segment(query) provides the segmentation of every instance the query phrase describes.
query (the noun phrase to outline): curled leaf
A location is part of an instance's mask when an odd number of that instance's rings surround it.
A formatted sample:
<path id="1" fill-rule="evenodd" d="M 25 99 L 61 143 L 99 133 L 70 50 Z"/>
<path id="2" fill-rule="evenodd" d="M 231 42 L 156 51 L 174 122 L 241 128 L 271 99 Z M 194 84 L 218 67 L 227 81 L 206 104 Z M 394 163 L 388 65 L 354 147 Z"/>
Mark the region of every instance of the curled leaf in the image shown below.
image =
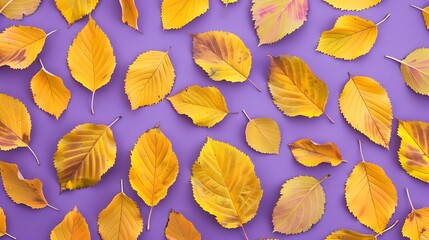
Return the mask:
<path id="1" fill-rule="evenodd" d="M 51 231 L 50 236 L 50 240 L 91 240 L 90 231 L 88 225 L 85 219 L 78 210 L 76 205 L 73 210 L 67 213 L 62 221 Z"/>
<path id="2" fill-rule="evenodd" d="M 167 239 L 168 240 L 201 240 L 201 236 L 200 234 L 195 228 L 192 222 L 191 222 L 183 216 L 183 214 L 176 212 L 172 210 L 170 213 L 167 225 L 165 229 L 165 235 Z"/>
<path id="3" fill-rule="evenodd" d="M 55 3 L 58 9 L 61 13 L 68 23 L 69 26 L 86 15 L 90 14 L 95 8 L 98 4 L 98 0 L 84 0 L 86 1 L 78 0 L 55 0 Z"/>
<path id="4" fill-rule="evenodd" d="M 0 0 L 0 13 L 4 15 L 7 18 L 13 20 L 20 20 L 25 16 L 31 15 L 32 14 L 36 11 L 39 6 L 41 2 L 41 0 Z"/>
<path id="5" fill-rule="evenodd" d="M 185 0 L 187 1 L 179 0 L 163 0 L 161 8 L 161 15 L 163 28 L 168 30 L 171 29 L 179 29 L 181 28 L 193 20 L 206 12 L 209 8 L 209 0 Z"/>
<path id="6" fill-rule="evenodd" d="M 138 24 L 137 19 L 138 21 L 139 14 L 137 9 L 135 5 L 135 1 L 133 0 L 119 0 L 120 6 L 121 4 L 122 14 L 122 21 L 129 26 L 137 30 L 139 30 Z"/>
<path id="7" fill-rule="evenodd" d="M 308 139 L 300 139 L 288 145 L 295 159 L 304 166 L 311 167 L 317 166 L 322 163 L 328 163 L 332 165 L 332 166 L 336 166 L 344 162 L 341 153 L 338 148 L 335 144 L 331 142 L 324 144 L 319 144 L 312 141 Z"/>
<path id="8" fill-rule="evenodd" d="M 342 10 L 351 11 L 360 11 L 374 6 L 380 3 L 383 0 L 323 0 L 334 7 Z"/>

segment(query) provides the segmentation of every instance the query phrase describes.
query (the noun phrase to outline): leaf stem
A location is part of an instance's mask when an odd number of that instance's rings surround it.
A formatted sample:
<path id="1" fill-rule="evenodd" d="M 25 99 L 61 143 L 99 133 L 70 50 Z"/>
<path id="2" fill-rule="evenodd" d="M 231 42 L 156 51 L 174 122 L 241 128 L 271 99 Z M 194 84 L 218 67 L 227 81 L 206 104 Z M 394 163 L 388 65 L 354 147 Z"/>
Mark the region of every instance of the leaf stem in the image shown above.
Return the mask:
<path id="1" fill-rule="evenodd" d="M 384 17 L 386 18 L 384 18 L 379 22 L 376 24 L 378 26 L 388 19 L 389 18 L 391 14 L 389 12 L 389 14 Z"/>
<path id="2" fill-rule="evenodd" d="M 40 166 L 40 162 L 37 156 L 33 150 L 28 144 L 27 147 L 33 155 L 38 165 L 39 166 Z"/>
<path id="3" fill-rule="evenodd" d="M 262 92 L 261 88 L 257 85 L 250 79 L 247 80 L 260 92 Z"/>
<path id="4" fill-rule="evenodd" d="M 415 5 L 409 5 L 412 7 L 426 13 L 427 14 L 429 14 L 429 11 L 426 10 Z"/>
<path id="5" fill-rule="evenodd" d="M 333 119 L 325 112 L 323 112 L 325 116 L 329 119 L 329 120 L 333 125 L 335 123 Z"/>
<path id="6" fill-rule="evenodd" d="M 15 0 L 10 0 L 0 9 L 0 13 L 2 13 L 4 9 L 5 9 Z"/>
<path id="7" fill-rule="evenodd" d="M 376 238 L 381 235 L 385 233 L 393 228 L 397 225 L 399 221 L 397 219 L 392 225 L 376 235 L 375 234 L 375 238 Z"/>
<path id="8" fill-rule="evenodd" d="M 47 37 L 52 34 L 56 32 L 58 30 L 56 29 L 46 34 L 46 38 Z"/>
<path id="9" fill-rule="evenodd" d="M 249 121 L 251 121 L 251 119 L 244 109 L 242 109 L 243 114 L 244 114 Z"/>
<path id="10" fill-rule="evenodd" d="M 249 240 L 248 236 L 245 229 L 243 225 L 241 225 L 242 230 L 246 240 Z"/>
<path id="11" fill-rule="evenodd" d="M 121 116 L 117 117 L 110 125 L 107 126 L 110 128 L 118 121 L 123 117 Z"/>
<path id="12" fill-rule="evenodd" d="M 409 192 L 408 188 L 406 188 L 406 191 L 409 202 L 412 209 L 412 210 L 416 210 L 415 209 L 413 205 Z"/>
<path id="13" fill-rule="evenodd" d="M 43 70 L 46 70 L 43 63 L 41 59 L 39 59 L 41 66 Z"/>
<path id="14" fill-rule="evenodd" d="M 358 141 L 360 152 L 361 157 L 362 161 L 362 162 L 366 162 L 364 158 L 362 147 L 362 144 L 360 140 L 358 138 Z"/>
<path id="15" fill-rule="evenodd" d="M 319 179 L 319 184 L 323 182 L 325 180 L 331 176 L 331 174 L 327 174 L 327 175 L 320 180 Z"/>
<path id="16" fill-rule="evenodd" d="M 52 209 L 57 210 L 55 211 L 59 211 L 59 209 L 53 206 L 48 203 L 47 202 L 47 206 L 51 208 Z"/>
<path id="17" fill-rule="evenodd" d="M 92 115 L 95 115 L 94 106 L 95 90 L 92 94 L 91 101 L 91 111 Z"/>
<path id="18" fill-rule="evenodd" d="M 5 235 L 15 240 L 16 240 L 16 237 L 13 236 L 6 232 L 5 231 Z"/>
<path id="19" fill-rule="evenodd" d="M 399 63 L 402 63 L 402 61 L 398 59 L 391 56 L 386 55 L 385 57 L 389 59 L 393 60 Z"/>
<path id="20" fill-rule="evenodd" d="M 120 189 L 121 193 L 125 193 L 124 192 L 123 179 L 120 179 Z"/>
<path id="21" fill-rule="evenodd" d="M 153 207 L 153 205 L 150 209 L 149 216 L 148 216 L 147 231 L 150 231 L 150 224 L 152 215 Z"/>

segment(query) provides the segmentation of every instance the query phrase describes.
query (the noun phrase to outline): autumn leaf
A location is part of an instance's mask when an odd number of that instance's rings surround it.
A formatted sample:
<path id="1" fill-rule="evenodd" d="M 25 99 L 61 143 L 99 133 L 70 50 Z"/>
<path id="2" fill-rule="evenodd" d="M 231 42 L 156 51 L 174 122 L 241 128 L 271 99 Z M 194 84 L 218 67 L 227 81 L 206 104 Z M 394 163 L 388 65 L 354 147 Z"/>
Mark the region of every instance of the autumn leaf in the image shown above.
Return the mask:
<path id="1" fill-rule="evenodd" d="M 189 0 L 185 1 L 181 0 L 163 0 L 161 8 L 161 14 L 163 29 L 169 30 L 170 29 L 179 29 L 181 28 L 193 20 L 206 12 L 209 8 L 209 0 Z"/>
<path id="2" fill-rule="evenodd" d="M 334 26 L 331 30 L 325 31 L 322 33 L 316 50 L 333 57 L 346 60 L 353 60 L 368 53 L 372 48 L 376 41 L 378 34 L 378 26 L 386 20 L 391 15 L 389 14 L 382 20 L 376 24 L 369 20 L 356 16 L 345 15 L 338 18 Z"/>
<path id="3" fill-rule="evenodd" d="M 122 14 L 122 21 L 129 26 L 137 30 L 139 30 L 138 24 L 137 19 L 138 21 L 139 14 L 137 9 L 135 5 L 135 1 L 133 0 L 119 0 L 120 6 L 121 4 Z"/>
<path id="4" fill-rule="evenodd" d="M 197 160 L 193 165 L 192 170 L 191 180 L 194 198 L 202 209 L 215 216 L 218 223 L 225 228 L 233 228 L 242 227 L 244 232 L 243 225 L 252 219 L 256 215 L 263 192 L 261 188 L 260 181 L 255 172 L 253 164 L 248 156 L 236 148 L 226 143 L 214 140 L 208 137 L 206 142 L 202 148 L 199 156 Z"/>
<path id="5" fill-rule="evenodd" d="M 423 18 L 425 24 L 427 29 L 429 30 L 429 6 L 425 7 L 426 8 L 421 8 L 415 5 L 410 5 L 410 6 L 419 10 L 422 12 Z"/>
<path id="6" fill-rule="evenodd" d="M 428 207 L 417 209 L 415 209 L 409 193 L 408 188 L 406 190 L 409 202 L 412 209 L 411 213 L 408 214 L 406 218 L 403 226 L 402 231 L 403 236 L 408 238 L 411 240 L 416 240 L 429 239 L 429 232 L 426 230 L 429 229 L 429 209 Z"/>
<path id="7" fill-rule="evenodd" d="M 377 240 L 378 236 L 380 236 L 393 228 L 397 225 L 398 221 L 395 221 L 391 226 L 376 235 L 362 234 L 355 231 L 344 229 L 338 230 L 334 232 L 333 232 L 328 236 L 324 239 L 327 240 Z"/>
<path id="8" fill-rule="evenodd" d="M 371 78 L 362 76 L 349 76 L 350 80 L 345 85 L 339 97 L 339 105 L 341 112 L 348 123 L 354 128 L 366 136 L 375 143 L 389 149 L 389 145 L 391 137 L 392 119 L 393 119 L 391 102 L 386 91 L 378 82 Z"/>
<path id="9" fill-rule="evenodd" d="M 19 100 L 12 97 L 8 95 L 0 93 L 0 113 L 0 150 L 6 151 L 14 149 L 20 147 L 24 147 L 28 148 L 33 155 L 36 160 L 37 164 L 40 165 L 39 159 L 29 145 L 30 141 L 30 134 L 32 126 L 30 116 L 27 109 L 23 103 Z"/>
<path id="10" fill-rule="evenodd" d="M 414 91 L 419 94 L 429 96 L 429 73 L 427 61 L 429 61 L 429 48 L 418 48 L 409 54 L 404 60 L 400 60 L 390 56 L 385 56 L 388 58 L 400 63 L 400 69 L 404 80 L 407 85 Z"/>
<path id="11" fill-rule="evenodd" d="M 252 13 L 252 18 L 255 23 L 254 25 L 259 39 L 259 45 L 266 44 L 270 44 L 278 41 L 287 35 L 292 33 L 301 27 L 307 19 L 307 16 L 309 8 L 308 0 L 252 0 L 253 4 L 251 9 Z"/>
<path id="12" fill-rule="evenodd" d="M 277 232 L 285 234 L 296 234 L 307 231 L 315 224 L 320 221 L 325 209 L 326 200 L 324 191 L 321 184 L 324 180 L 330 176 L 329 174 L 320 180 L 318 180 L 310 176 L 299 176 L 288 180 L 284 183 L 280 192 L 281 195 L 272 213 L 272 222 L 274 226 L 274 232 Z"/>
<path id="13" fill-rule="evenodd" d="M 72 75 L 75 80 L 80 83 L 86 88 L 92 92 L 91 109 L 92 114 L 94 114 L 94 98 L 96 90 L 97 90 L 109 82 L 116 65 L 116 61 L 110 41 L 106 35 L 90 16 L 88 22 L 77 35 L 69 49 L 67 61 Z"/>
<path id="14" fill-rule="evenodd" d="M 47 206 L 53 209 L 58 210 L 58 209 L 50 205 L 45 198 L 42 188 L 43 186 L 42 182 L 38 179 L 34 179 L 30 180 L 25 179 L 20 172 L 16 164 L 8 163 L 0 161 L 0 172 L 3 184 L 4 189 L 9 198 L 16 204 L 23 204 L 34 209 L 39 209 L 43 208 Z"/>
<path id="15" fill-rule="evenodd" d="M 360 150 L 361 152 L 362 162 L 356 165 L 349 176 L 346 183 L 345 192 L 346 203 L 349 210 L 361 223 L 370 228 L 377 233 L 383 232 L 395 210 L 398 201 L 396 189 L 391 179 L 389 178 L 381 167 L 372 163 L 368 163 L 364 160 L 360 140 L 359 142 Z"/>
<path id="16" fill-rule="evenodd" d="M 328 163 L 332 165 L 332 166 L 336 166 L 340 164 L 345 161 L 342 157 L 341 153 L 338 148 L 335 144 L 331 142 L 324 144 L 319 144 L 312 141 L 308 139 L 301 139 L 289 144 L 289 147 L 296 161 L 297 161 L 303 165 L 308 167 L 312 167 L 317 166 L 322 163 Z"/>
<path id="17" fill-rule="evenodd" d="M 202 87 L 194 85 L 183 90 L 175 95 L 168 98 L 175 110 L 180 114 L 186 115 L 192 119 L 194 124 L 198 126 L 211 128 L 211 127 L 223 120 L 225 116 L 229 113 L 224 97 L 218 89 L 214 87 Z"/>
<path id="18" fill-rule="evenodd" d="M 238 2 L 238 0 L 222 0 L 220 1 L 226 5 L 230 5 L 229 4 Z"/>
<path id="19" fill-rule="evenodd" d="M 183 216 L 183 214 L 171 210 L 170 213 L 167 225 L 165 229 L 165 235 L 167 239 L 168 240 L 201 240 L 201 236 L 200 234 L 195 228 L 192 222 L 191 222 Z"/>
<path id="20" fill-rule="evenodd" d="M 278 57 L 271 57 L 271 63 L 268 84 L 269 89 L 273 99 L 274 104 L 286 115 L 292 117 L 298 116 L 300 115 L 308 117 L 317 117 L 324 113 L 325 106 L 328 98 L 328 89 L 325 83 L 316 76 L 312 72 L 306 63 L 298 57 L 282 55 Z M 333 121 L 329 116 L 325 114 L 332 123 Z"/>
<path id="21" fill-rule="evenodd" d="M 331 5 L 336 8 L 347 11 L 360 11 L 374 6 L 380 3 L 383 0 L 323 0 L 327 3 Z"/>
<path id="22" fill-rule="evenodd" d="M 79 20 L 86 15 L 90 14 L 95 8 L 98 4 L 98 0 L 87 0 L 83 1 L 79 0 L 55 0 L 55 2 L 56 6 L 68 23 L 69 27 L 75 22 Z M 91 39 L 91 37 L 88 38 Z"/>
<path id="23" fill-rule="evenodd" d="M 175 71 L 167 52 L 155 51 L 150 51 L 140 54 L 129 67 L 126 75 L 125 84 L 125 91 L 131 104 L 132 111 L 140 107 L 156 104 L 166 97 L 171 91 L 173 87 L 175 78 Z"/>
<path id="24" fill-rule="evenodd" d="M 39 6 L 41 2 L 41 0 L 0 0 L 0 13 L 4 15 L 7 18 L 13 20 L 20 20 L 25 16 L 31 15 L 32 14 L 36 11 Z"/>
<path id="25" fill-rule="evenodd" d="M 67 87 L 64 84 L 62 79 L 46 70 L 41 60 L 42 67 L 33 77 L 30 83 L 30 85 L 33 96 L 34 101 L 39 108 L 48 113 L 55 116 L 57 120 L 60 116 L 66 109 L 69 103 L 71 96 L 71 94 Z"/>
<path id="26" fill-rule="evenodd" d="M 171 142 L 163 133 L 157 125 L 140 136 L 131 153 L 131 167 L 129 171 L 129 180 L 132 188 L 137 192 L 140 197 L 147 205 L 151 207 L 147 224 L 147 230 L 150 230 L 150 224 L 153 207 L 157 205 L 160 201 L 166 197 L 168 190 L 175 181 L 179 171 L 179 164 L 176 155 L 173 151 Z"/>
<path id="27" fill-rule="evenodd" d="M 6 216 L 4 212 L 3 208 L 0 207 L 0 237 L 5 235 L 13 239 L 17 239 L 15 237 L 6 232 L 7 227 L 6 222 Z"/>
<path id="28" fill-rule="evenodd" d="M 118 239 L 137 240 L 138 237 L 143 230 L 143 220 L 141 216 L 140 210 L 137 204 L 123 192 L 123 182 L 121 179 L 121 192 L 116 195 L 109 204 L 109 205 L 100 212 L 98 216 L 98 230 L 100 234 L 102 240 L 116 240 Z"/>
<path id="29" fill-rule="evenodd" d="M 259 118 L 251 119 L 244 110 L 242 110 L 248 120 L 245 132 L 246 140 L 249 146 L 256 151 L 267 154 L 279 154 L 280 143 L 281 139 L 281 133 L 278 125 L 273 119 L 269 118 Z"/>
<path id="30" fill-rule="evenodd" d="M 63 220 L 51 231 L 50 236 L 50 240 L 91 240 L 90 231 L 88 225 L 85 219 L 78 210 L 76 205 L 73 210 L 67 213 Z"/>
<path id="31" fill-rule="evenodd" d="M 61 191 L 85 188 L 96 184 L 100 181 L 102 176 L 115 164 L 116 156 L 116 143 L 111 130 L 112 125 L 116 123 L 120 118 L 120 116 L 109 125 L 99 125 L 88 123 L 76 126 L 73 130 L 65 135 L 58 143 L 57 150 L 54 155 L 54 166 L 57 172 L 58 179 L 60 184 Z"/>

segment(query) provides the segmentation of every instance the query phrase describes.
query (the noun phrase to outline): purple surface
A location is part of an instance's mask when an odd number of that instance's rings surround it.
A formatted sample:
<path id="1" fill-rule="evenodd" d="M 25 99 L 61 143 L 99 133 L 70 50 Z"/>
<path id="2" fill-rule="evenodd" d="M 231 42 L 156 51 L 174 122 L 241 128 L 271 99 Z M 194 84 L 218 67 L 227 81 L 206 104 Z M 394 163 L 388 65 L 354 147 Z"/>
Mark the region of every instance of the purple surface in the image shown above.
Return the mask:
<path id="1" fill-rule="evenodd" d="M 44 184 L 45 195 L 50 204 L 60 208 L 60 213 L 51 209 L 33 210 L 25 206 L 14 204 L 0 189 L 0 204 L 7 216 L 8 232 L 20 239 L 48 239 L 50 232 L 76 204 L 89 224 L 93 239 L 99 239 L 97 224 L 98 214 L 120 190 L 119 183 L 122 177 L 125 181 L 125 192 L 139 204 L 146 224 L 149 209 L 131 188 L 128 181 L 130 151 L 140 135 L 160 121 L 162 130 L 171 141 L 180 163 L 180 171 L 176 182 L 170 189 L 166 198 L 154 209 L 151 230 L 143 232 L 138 239 L 164 239 L 164 230 L 170 208 L 180 212 L 192 221 L 205 239 L 243 239 L 242 229 L 224 229 L 216 222 L 214 217 L 202 210 L 194 200 L 189 180 L 191 166 L 196 159 L 207 136 L 232 144 L 250 156 L 254 164 L 264 192 L 257 216 L 244 226 L 251 240 L 261 237 L 276 237 L 282 239 L 322 239 L 332 231 L 343 228 L 369 233 L 373 232 L 358 222 L 346 208 L 344 196 L 344 184 L 354 165 L 360 161 L 357 142 L 358 137 L 363 141 L 364 154 L 367 161 L 382 166 L 393 181 L 398 191 L 398 206 L 390 224 L 398 218 L 399 225 L 379 239 L 403 239 L 400 233 L 405 217 L 410 211 L 404 188 L 409 187 L 416 208 L 429 206 L 428 185 L 407 175 L 400 166 L 397 156 L 399 140 L 396 134 L 397 122 L 394 123 L 389 151 L 373 143 L 348 125 L 340 114 L 337 99 L 347 79 L 347 73 L 369 76 L 379 81 L 388 92 L 393 106 L 394 117 L 405 120 L 429 121 L 429 98 L 416 94 L 403 83 L 398 64 L 383 57 L 387 54 L 401 59 L 417 47 L 429 47 L 428 40 L 429 34 L 424 25 L 420 11 L 412 8 L 408 4 L 422 5 L 420 0 L 385 0 L 376 7 L 363 11 L 350 13 L 378 22 L 388 13 L 393 14 L 380 28 L 377 42 L 370 53 L 354 61 L 338 60 L 315 51 L 320 33 L 332 27 L 337 17 L 348 13 L 335 9 L 321 0 L 311 1 L 308 20 L 301 29 L 277 43 L 259 47 L 250 12 L 251 3 L 247 0 L 242 0 L 225 8 L 219 0 L 210 0 L 210 10 L 180 30 L 163 31 L 160 16 L 161 0 L 153 1 L 136 1 L 140 13 L 139 24 L 142 34 L 121 23 L 121 11 L 118 1 L 102 1 L 93 13 L 94 18 L 111 40 L 117 60 L 117 66 L 110 83 L 97 92 L 95 102 L 96 115 L 92 117 L 89 107 L 91 93 L 71 78 L 66 62 L 67 51 L 73 39 L 87 21 L 87 17 L 68 28 L 67 24 L 54 5 L 54 1 L 43 1 L 37 12 L 21 21 L 11 21 L 0 16 L 0 29 L 16 24 L 40 27 L 47 32 L 56 29 L 60 30 L 49 36 L 40 57 L 48 70 L 62 78 L 73 94 L 68 108 L 59 120 L 38 109 L 33 101 L 29 85 L 30 78 L 41 68 L 38 62 L 23 71 L 0 67 L 0 91 L 20 99 L 28 108 L 33 123 L 31 146 L 41 159 L 41 167 L 37 166 L 30 152 L 26 149 L 17 149 L 7 152 L 0 152 L 0 160 L 17 163 L 26 178 L 40 178 Z M 230 110 L 237 113 L 244 108 L 251 117 L 271 117 L 277 121 L 282 131 L 282 140 L 280 155 L 263 155 L 252 150 L 245 142 L 244 132 L 247 121 L 242 113 L 229 115 L 222 122 L 211 129 L 197 127 L 186 117 L 177 114 L 166 99 L 157 105 L 132 111 L 123 89 L 126 69 L 141 52 L 152 50 L 167 50 L 171 45 L 170 56 L 177 74 L 173 94 L 192 84 L 218 87 L 225 96 Z M 113 128 L 118 150 L 116 164 L 103 178 L 99 184 L 82 190 L 68 191 L 60 194 L 55 170 L 53 166 L 53 156 L 59 139 L 77 125 L 87 122 L 107 124 L 120 115 L 124 116 Z M 306 61 L 315 74 L 327 83 L 330 93 L 326 111 L 335 121 L 333 125 L 324 117 L 309 119 L 301 117 L 291 118 L 285 117 L 273 104 L 266 84 L 269 65 L 268 55 L 276 56 L 282 54 L 296 55 Z M 212 82 L 201 69 L 193 62 L 191 52 L 192 45 L 190 33 L 199 33 L 212 30 L 230 31 L 241 37 L 252 53 L 254 62 L 250 78 L 264 90 L 261 94 L 249 83 L 236 84 Z M 307 232 L 299 235 L 287 236 L 272 233 L 271 212 L 278 198 L 281 185 L 288 179 L 298 175 L 309 175 L 320 178 L 331 172 L 331 177 L 322 184 L 327 196 L 326 210 L 320 222 Z M 321 143 L 331 141 L 335 142 L 348 162 L 334 168 L 326 165 L 308 169 L 293 160 L 286 144 L 305 137 Z"/>

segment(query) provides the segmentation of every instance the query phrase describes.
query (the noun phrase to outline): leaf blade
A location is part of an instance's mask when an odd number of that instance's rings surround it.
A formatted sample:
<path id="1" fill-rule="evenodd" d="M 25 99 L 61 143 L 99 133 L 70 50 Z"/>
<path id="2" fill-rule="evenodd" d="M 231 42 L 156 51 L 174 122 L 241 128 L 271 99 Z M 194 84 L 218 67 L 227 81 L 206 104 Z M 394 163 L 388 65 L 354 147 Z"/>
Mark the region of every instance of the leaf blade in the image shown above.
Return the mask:
<path id="1" fill-rule="evenodd" d="M 342 10 L 353 11 L 359 11 L 367 9 L 381 3 L 382 0 L 350 0 L 346 1 L 340 0 L 323 0 L 327 3 L 334 7 Z"/>
<path id="2" fill-rule="evenodd" d="M 183 214 L 171 210 L 169 216 L 168 222 L 166 227 L 165 230 L 165 235 L 167 239 L 168 240 L 201 240 L 201 235 L 194 226 L 192 222 L 191 222 L 183 216 Z"/>
<path id="3" fill-rule="evenodd" d="M 76 0 L 55 0 L 55 3 L 57 8 L 61 13 L 68 23 L 69 27 L 71 25 L 85 16 L 89 14 L 94 10 L 98 3 L 98 0 L 88 0 L 84 1 Z"/>
<path id="4" fill-rule="evenodd" d="M 135 1 L 133 0 L 119 0 L 121 6 L 122 12 L 122 22 L 135 29 L 139 32 L 138 21 L 139 14 L 135 4 Z"/>
<path id="5" fill-rule="evenodd" d="M 273 119 L 269 118 L 254 118 L 256 119 L 251 119 L 248 123 L 246 127 L 245 133 L 246 137 L 246 141 L 251 148 L 258 152 L 268 154 L 279 154 L 280 143 L 281 139 L 281 134 L 280 129 L 277 123 Z"/>
<path id="6" fill-rule="evenodd" d="M 338 148 L 335 144 L 331 142 L 324 144 L 319 144 L 312 141 L 308 139 L 301 139 L 289 144 L 289 147 L 296 161 L 297 161 L 303 165 L 309 167 L 313 167 L 317 166 L 322 163 L 328 163 L 332 166 L 337 166 L 343 162 L 341 153 Z"/>
<path id="7" fill-rule="evenodd" d="M 190 0 L 186 1 L 178 0 L 163 0 L 161 8 L 161 15 L 163 28 L 168 30 L 173 29 L 179 29 L 183 27 L 192 21 L 206 12 L 209 8 L 209 0 Z"/>
<path id="8" fill-rule="evenodd" d="M 75 205 L 73 210 L 67 213 L 62 221 L 51 231 L 50 236 L 50 240 L 68 240 L 72 239 L 87 240 L 91 239 L 90 235 L 90 231 L 86 220 L 79 211 Z"/>
<path id="9" fill-rule="evenodd" d="M 32 14 L 36 11 L 39 6 L 41 2 L 41 0 L 13 0 L 11 3 L 10 0 L 0 0 L 0 9 L 3 9 L 0 12 L 2 14 L 7 18 L 13 20 L 21 20 L 24 16 L 28 16 Z"/>

